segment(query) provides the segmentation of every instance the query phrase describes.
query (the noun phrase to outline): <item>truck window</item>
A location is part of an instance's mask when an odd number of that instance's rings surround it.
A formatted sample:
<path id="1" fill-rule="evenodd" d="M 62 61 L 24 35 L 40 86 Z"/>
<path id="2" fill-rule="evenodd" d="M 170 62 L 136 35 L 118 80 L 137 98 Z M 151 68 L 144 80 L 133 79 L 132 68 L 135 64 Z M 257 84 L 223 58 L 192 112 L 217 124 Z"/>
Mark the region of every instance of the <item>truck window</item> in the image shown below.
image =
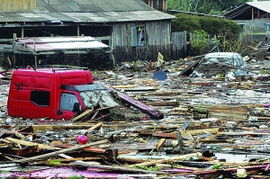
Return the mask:
<path id="1" fill-rule="evenodd" d="M 35 91 L 31 91 L 31 98 L 30 100 L 36 104 L 38 105 L 49 106 L 50 102 L 50 92 L 44 91 L 39 91 L 33 90 Z"/>
<path id="2" fill-rule="evenodd" d="M 73 111 L 73 108 L 75 103 L 79 103 L 77 98 L 74 94 L 66 93 L 62 93 L 61 96 L 60 106 L 60 110 L 71 111 Z"/>

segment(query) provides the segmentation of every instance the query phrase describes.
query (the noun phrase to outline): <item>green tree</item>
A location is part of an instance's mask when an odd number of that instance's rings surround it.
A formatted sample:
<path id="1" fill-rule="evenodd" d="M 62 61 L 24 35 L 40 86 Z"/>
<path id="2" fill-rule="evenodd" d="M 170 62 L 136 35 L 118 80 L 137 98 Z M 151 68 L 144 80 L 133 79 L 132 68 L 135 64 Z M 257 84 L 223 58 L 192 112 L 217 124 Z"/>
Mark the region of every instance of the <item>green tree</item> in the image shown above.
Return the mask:
<path id="1" fill-rule="evenodd" d="M 185 11 L 196 12 L 211 14 L 221 14 L 238 6 L 246 2 L 251 1 L 249 0 L 169 0 L 167 1 L 168 5 L 168 8 L 171 9 L 176 9 Z"/>

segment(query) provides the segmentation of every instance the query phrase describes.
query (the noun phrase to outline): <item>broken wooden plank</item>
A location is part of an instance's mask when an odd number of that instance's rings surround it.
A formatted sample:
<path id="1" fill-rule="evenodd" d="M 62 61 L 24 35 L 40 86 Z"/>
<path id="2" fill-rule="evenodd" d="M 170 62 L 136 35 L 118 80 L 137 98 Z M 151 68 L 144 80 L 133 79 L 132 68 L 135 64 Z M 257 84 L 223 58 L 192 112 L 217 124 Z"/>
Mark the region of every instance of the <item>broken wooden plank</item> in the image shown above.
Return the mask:
<path id="1" fill-rule="evenodd" d="M 159 150 L 161 146 L 165 143 L 166 139 L 165 138 L 161 138 L 163 139 L 160 139 L 156 146 L 156 149 Z"/>
<path id="2" fill-rule="evenodd" d="M 145 104 L 153 106 L 179 106 L 179 102 L 175 101 L 163 101 L 161 102 L 146 102 Z"/>
<path id="3" fill-rule="evenodd" d="M 240 132 L 224 132 L 220 133 L 221 135 L 236 136 L 252 135 L 270 135 L 270 133 L 266 132 L 263 132 L 259 133 L 261 132 L 246 131 L 240 131 L 242 132 L 238 131 Z"/>
<path id="4" fill-rule="evenodd" d="M 176 133 L 175 132 L 171 133 L 167 133 L 157 132 L 153 134 L 152 135 L 152 136 L 166 138 L 172 138 L 176 139 Z"/>
<path id="5" fill-rule="evenodd" d="M 164 117 L 163 113 L 162 113 L 151 106 L 145 104 L 141 102 L 136 100 L 129 96 L 125 94 L 120 92 L 113 88 L 109 88 L 109 90 L 119 97 L 121 100 L 144 112 L 148 114 L 153 118 L 158 119 L 162 119 Z"/>
<path id="6" fill-rule="evenodd" d="M 207 133 L 216 134 L 222 131 L 224 129 L 220 128 L 213 128 L 209 129 L 203 129 L 189 130 L 181 131 L 181 134 L 182 132 L 185 137 L 186 135 L 187 133 L 190 136 L 194 135 L 198 135 Z M 168 133 L 158 132 L 156 132 L 152 134 L 153 136 L 158 137 L 168 138 L 172 138 L 176 139 L 177 137 L 176 132 Z"/>
<path id="7" fill-rule="evenodd" d="M 208 118 L 216 118 L 220 120 L 229 120 L 238 121 L 247 120 L 248 116 L 248 113 L 247 108 L 240 106 L 213 106 L 209 108 Z"/>
<path id="8" fill-rule="evenodd" d="M 60 154 L 63 154 L 79 150 L 83 149 L 83 148 L 92 146 L 97 145 L 108 143 L 108 140 L 106 139 L 99 141 L 86 144 L 85 145 L 75 146 L 71 148 L 58 150 L 58 151 L 53 152 L 41 155 L 27 158 L 25 159 L 21 159 L 13 162 L 19 163 L 23 163 L 32 162 L 46 158 L 56 156 Z"/>
<path id="9" fill-rule="evenodd" d="M 169 159 L 171 157 L 164 155 L 142 155 L 135 153 L 137 154 L 132 153 L 134 154 L 122 154 L 117 156 L 117 160 L 119 160 L 130 163 L 139 163 L 146 162 L 150 161 L 157 160 Z"/>
<path id="10" fill-rule="evenodd" d="M 61 159 L 57 159 L 58 161 L 63 162 L 80 161 L 78 160 L 82 161 L 86 161 L 93 160 L 95 161 L 97 160 L 101 160 L 104 158 L 102 157 L 98 157 L 100 156 L 96 157 L 81 157 L 73 158 Z"/>
<path id="11" fill-rule="evenodd" d="M 193 157 L 197 158 L 202 155 L 200 154 L 202 153 L 190 153 L 192 154 L 188 154 L 174 157 L 168 158 L 170 159 L 155 160 L 147 162 L 140 163 L 132 165 L 129 165 L 129 167 L 142 166 L 149 166 L 157 164 L 167 163 L 172 162 L 176 160 L 182 160 L 184 159 Z"/>
<path id="12" fill-rule="evenodd" d="M 33 142 L 22 140 L 9 137 L 8 137 L 4 139 L 13 143 L 18 144 L 25 146 L 38 146 L 39 149 L 46 150 L 53 150 L 60 149 L 56 147 L 43 144 L 41 144 Z"/>
<path id="13" fill-rule="evenodd" d="M 86 110 L 82 113 L 78 115 L 71 119 L 74 123 L 75 122 L 85 117 L 94 111 L 92 110 L 94 109 L 88 109 Z"/>
<path id="14" fill-rule="evenodd" d="M 100 128 L 103 124 L 103 122 L 100 122 L 94 125 L 90 128 L 86 131 L 89 132 L 89 133 L 98 128 Z"/>
<path id="15" fill-rule="evenodd" d="M 77 161 L 79 162 L 76 162 L 72 163 L 72 164 L 80 166 L 91 167 L 103 169 L 115 171 L 122 172 L 139 173 L 144 173 L 161 174 L 165 174 L 165 172 L 157 171 L 145 170 L 133 168 L 124 167 L 120 166 L 116 166 L 102 165 L 97 165 L 85 162 Z"/>
<path id="16" fill-rule="evenodd" d="M 114 143 L 110 145 L 110 149 L 114 149 L 129 150 L 151 150 L 156 148 L 156 143 L 152 142 L 153 143 L 133 143 L 126 145 L 128 144 Z"/>

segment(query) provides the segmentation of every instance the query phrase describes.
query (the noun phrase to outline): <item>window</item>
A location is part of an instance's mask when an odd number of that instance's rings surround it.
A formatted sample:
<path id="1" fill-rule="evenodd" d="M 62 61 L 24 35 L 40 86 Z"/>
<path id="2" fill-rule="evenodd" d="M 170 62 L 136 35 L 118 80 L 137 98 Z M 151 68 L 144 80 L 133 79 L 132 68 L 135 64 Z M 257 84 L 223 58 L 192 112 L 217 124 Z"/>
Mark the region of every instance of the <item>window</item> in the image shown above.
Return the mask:
<path id="1" fill-rule="evenodd" d="M 270 23 L 265 23 L 266 31 L 269 32 L 270 32 Z"/>
<path id="2" fill-rule="evenodd" d="M 79 103 L 77 98 L 74 94 L 66 93 L 62 93 L 61 96 L 60 106 L 60 110 L 69 111 L 73 111 L 73 108 L 75 103 Z"/>
<path id="3" fill-rule="evenodd" d="M 86 107 L 92 107 L 96 104 L 98 103 L 102 106 L 100 107 L 113 107 L 118 106 L 118 102 L 117 104 L 111 95 L 108 90 L 92 90 L 90 91 L 86 91 L 80 92 L 80 95 L 82 98 Z"/>
<path id="4" fill-rule="evenodd" d="M 145 36 L 145 27 L 139 26 L 141 27 L 132 27 L 131 30 L 131 46 L 145 46 L 146 39 Z"/>
<path id="5" fill-rule="evenodd" d="M 46 91 L 32 91 L 31 94 L 31 101 L 38 105 L 40 105 L 49 106 L 50 102 L 50 93 Z"/>

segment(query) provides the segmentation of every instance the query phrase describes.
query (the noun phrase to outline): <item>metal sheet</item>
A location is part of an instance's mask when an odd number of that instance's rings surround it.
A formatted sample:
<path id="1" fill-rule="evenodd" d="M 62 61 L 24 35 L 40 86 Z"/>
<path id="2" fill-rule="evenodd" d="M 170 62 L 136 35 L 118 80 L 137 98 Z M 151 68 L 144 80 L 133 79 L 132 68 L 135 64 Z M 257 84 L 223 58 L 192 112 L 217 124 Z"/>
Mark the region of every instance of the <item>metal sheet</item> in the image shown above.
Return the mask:
<path id="1" fill-rule="evenodd" d="M 96 40 L 92 37 L 46 37 L 44 38 L 27 38 L 18 40 L 17 45 L 22 46 L 25 50 L 29 49 L 33 50 L 37 52 L 47 51 L 62 50 L 66 50 L 87 49 L 100 49 L 107 48 L 109 47 L 105 44 Z"/>

